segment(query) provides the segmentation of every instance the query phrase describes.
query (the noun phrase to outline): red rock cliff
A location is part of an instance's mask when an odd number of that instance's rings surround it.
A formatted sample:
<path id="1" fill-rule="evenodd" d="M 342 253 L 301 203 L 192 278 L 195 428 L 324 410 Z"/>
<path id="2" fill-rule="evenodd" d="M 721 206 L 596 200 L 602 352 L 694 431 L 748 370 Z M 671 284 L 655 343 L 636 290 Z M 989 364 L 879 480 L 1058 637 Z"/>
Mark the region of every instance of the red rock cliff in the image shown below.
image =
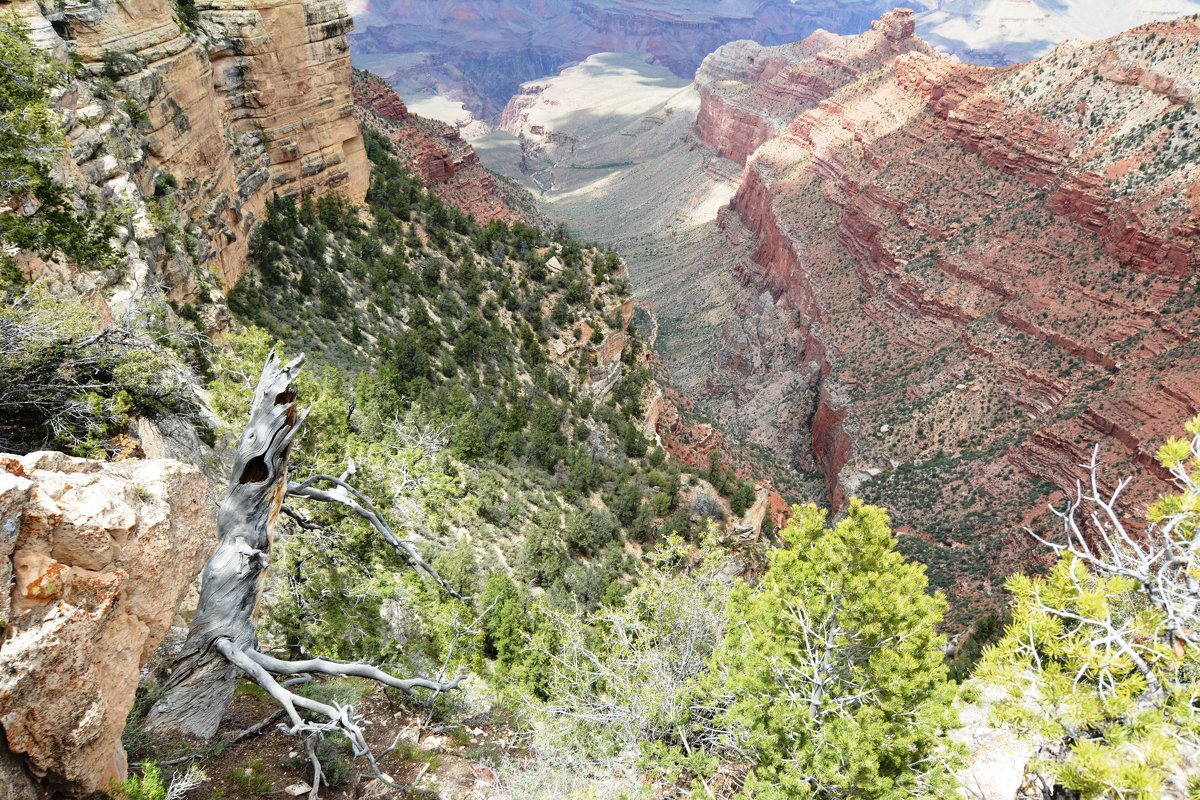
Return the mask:
<path id="1" fill-rule="evenodd" d="M 1065 45 L 1031 65 L 1001 70 L 967 66 L 936 57 L 916 40 L 891 38 L 900 13 L 856 42 L 834 41 L 788 65 L 722 67 L 706 62 L 700 86 L 710 110 L 697 119 L 702 139 L 734 156 L 753 151 L 729 211 L 754 234 L 761 282 L 796 314 L 808 342 L 802 357 L 819 365 L 809 425 L 816 459 L 836 503 L 853 491 L 889 506 L 909 552 L 927 562 L 935 585 L 954 588 L 963 615 L 985 586 L 998 581 L 1030 556 L 1018 528 L 1038 515 L 1054 491 L 1068 491 L 1097 443 L 1113 478 L 1136 470 L 1142 476 L 1129 497 L 1131 514 L 1166 485 L 1151 456 L 1158 444 L 1200 408 L 1200 135 L 1200 114 L 1190 102 L 1200 85 L 1199 18 L 1149 26 L 1102 43 Z M 848 60 L 847 53 L 875 53 L 868 62 Z M 755 145 L 764 127 L 780 131 Z M 815 74 L 831 76 L 815 91 Z"/>
<path id="2" fill-rule="evenodd" d="M 876 72 L 900 54 L 912 51 L 927 53 L 930 49 L 915 36 L 915 18 L 911 10 L 899 9 L 877 20 L 868 32 L 860 36 L 839 37 L 820 30 L 801 42 L 768 48 L 749 41 L 739 41 L 722 47 L 705 59 L 695 78 L 701 101 L 696 127 L 701 139 L 720 155 L 743 164 L 762 143 L 784 131 L 797 114 L 812 108 L 864 74 Z"/>
<path id="3" fill-rule="evenodd" d="M 337 190 L 356 202 L 363 200 L 370 175 L 362 140 L 352 109 L 349 48 L 346 35 L 353 24 L 342 0 L 218 0 L 200 5 L 199 19 L 190 31 L 177 19 L 173 4 L 148 0 L 62 7 L 43 13 L 35 3 L 22 1 L 12 5 L 41 32 L 43 41 L 65 53 L 64 38 L 90 69 L 112 79 L 126 110 L 142 109 L 146 117 L 132 131 L 124 127 L 125 114 L 109 109 L 109 102 L 78 83 L 63 100 L 72 150 L 68 171 L 77 171 L 79 183 L 120 180 L 138 194 L 152 194 L 156 177 L 172 175 L 187 222 L 198 224 L 206 246 L 200 256 L 228 288 L 244 273 L 250 232 L 271 194 L 321 194 Z"/>
<path id="4" fill-rule="evenodd" d="M 356 72 L 354 82 L 354 97 L 357 113 L 362 124 L 375 130 L 398 146 L 407 156 L 414 172 L 426 186 L 435 192 L 442 201 L 474 217 L 483 224 L 495 220 L 522 219 L 528 221 L 532 210 L 510 200 L 511 193 L 501 188 L 493 174 L 483 167 L 471 145 L 463 139 L 456 129 L 444 123 L 411 114 L 390 85 L 372 73 Z"/>

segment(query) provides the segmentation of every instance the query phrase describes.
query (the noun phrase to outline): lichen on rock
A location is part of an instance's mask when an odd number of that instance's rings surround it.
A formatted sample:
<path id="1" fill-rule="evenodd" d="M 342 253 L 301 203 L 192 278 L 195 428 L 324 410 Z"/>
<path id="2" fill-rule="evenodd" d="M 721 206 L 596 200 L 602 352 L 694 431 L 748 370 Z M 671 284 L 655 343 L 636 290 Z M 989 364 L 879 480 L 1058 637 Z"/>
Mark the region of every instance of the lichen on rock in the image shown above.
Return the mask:
<path id="1" fill-rule="evenodd" d="M 0 455 L 0 616 L 5 622 L 0 647 L 0 723 L 9 751 L 24 758 L 31 771 L 56 788 L 77 794 L 91 792 L 124 775 L 126 765 L 120 737 L 134 700 L 140 670 L 168 634 L 178 606 L 217 538 L 206 479 L 197 468 L 164 459 L 105 463 L 45 451 L 22 456 Z M 14 775 L 19 774 L 9 754 L 0 754 Z"/>

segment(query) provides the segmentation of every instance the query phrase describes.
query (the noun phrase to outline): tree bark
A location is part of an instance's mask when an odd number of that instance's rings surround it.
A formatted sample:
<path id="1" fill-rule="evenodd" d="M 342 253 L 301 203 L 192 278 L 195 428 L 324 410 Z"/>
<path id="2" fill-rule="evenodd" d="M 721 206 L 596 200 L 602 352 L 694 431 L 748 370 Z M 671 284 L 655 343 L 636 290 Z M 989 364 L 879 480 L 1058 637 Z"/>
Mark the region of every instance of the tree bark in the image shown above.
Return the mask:
<path id="1" fill-rule="evenodd" d="M 303 355 L 281 367 L 274 353 L 267 360 L 254 395 L 250 418 L 235 452 L 228 492 L 218 512 L 218 543 L 203 572 L 199 604 L 189 634 L 159 702 L 151 710 L 144 727 L 159 734 L 195 736 L 207 740 L 215 736 L 240 676 L 253 680 L 281 705 L 290 723 L 279 727 L 287 734 L 306 736 L 305 747 L 315 765 L 310 799 L 317 796 L 323 774 L 314 750 L 321 737 L 331 733 L 347 737 L 354 755 L 365 757 L 379 780 L 393 786 L 381 772 L 365 737 L 365 720 L 351 705 L 327 704 L 292 692 L 288 687 L 316 675 L 364 677 L 410 694 L 419 688 L 437 693 L 457 688 L 462 678 L 444 682 L 419 678 L 399 679 L 369 664 L 340 662 L 319 657 L 286 662 L 260 653 L 256 617 L 263 589 L 264 573 L 269 564 L 275 526 L 287 495 L 340 505 L 368 520 L 382 538 L 415 568 L 424 571 L 448 593 L 459 597 L 409 543 L 400 539 L 366 497 L 346 481 L 352 468 L 341 478 L 319 475 L 297 484 L 288 484 L 288 455 L 304 419 L 296 407 L 293 383 L 303 361 Z M 314 483 L 331 483 L 333 491 L 317 489 Z"/>
<path id="2" fill-rule="evenodd" d="M 258 650 L 256 613 L 262 592 L 264 572 L 269 563 L 274 529 L 287 488 L 287 465 L 290 447 L 303 419 L 296 407 L 293 383 L 303 361 L 303 355 L 282 366 L 273 352 L 265 365 L 254 394 L 250 417 L 236 449 L 228 491 L 218 511 L 218 545 L 203 570 L 200 600 L 188 636 L 165 688 L 167 694 L 150 710 L 146 726 L 155 732 L 196 736 L 206 740 L 214 737 L 242 671 L 223 655 L 217 645 L 220 639 L 238 650 Z"/>

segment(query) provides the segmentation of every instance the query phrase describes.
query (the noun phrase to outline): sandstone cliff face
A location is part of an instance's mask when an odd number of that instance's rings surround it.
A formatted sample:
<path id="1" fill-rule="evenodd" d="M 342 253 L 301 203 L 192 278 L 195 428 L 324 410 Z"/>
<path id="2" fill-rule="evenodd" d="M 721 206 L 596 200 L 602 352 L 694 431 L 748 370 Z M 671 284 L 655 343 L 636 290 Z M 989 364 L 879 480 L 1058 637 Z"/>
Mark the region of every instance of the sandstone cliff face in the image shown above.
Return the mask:
<path id="1" fill-rule="evenodd" d="M 24 759 L 30 770 L 51 786 L 76 794 L 86 794 L 124 776 L 125 760 L 120 738 L 135 695 L 140 669 L 166 636 L 179 603 L 216 541 L 214 518 L 209 507 L 207 481 L 197 469 L 172 461 L 133 461 L 110 464 L 43 452 L 20 457 L 0 454 L 0 619 L 5 621 L 0 646 L 0 722 L 9 751 Z M 13 786 L 14 797 L 33 789 Z M 10 780 L 21 780 L 9 763 Z M 0 762 L 11 757 L 0 751 Z"/>
<path id="2" fill-rule="evenodd" d="M 695 78 L 702 102 L 697 120 L 697 130 L 703 141 L 719 155 L 744 164 L 749 156 L 763 143 L 784 131 L 797 114 L 814 107 L 862 75 L 873 73 L 902 53 L 915 52 L 931 53 L 929 47 L 915 37 L 915 18 L 911 11 L 899 10 L 876 21 L 868 32 L 856 37 L 840 37 L 821 31 L 800 42 L 774 47 L 764 47 L 747 40 L 723 46 L 705 59 Z"/>
<path id="3" fill-rule="evenodd" d="M 411 114 L 392 87 L 374 74 L 360 72 L 355 75 L 353 92 L 356 114 L 363 125 L 375 130 L 392 142 L 408 157 L 413 171 L 443 202 L 473 216 L 483 225 L 495 220 L 517 219 L 529 222 L 535 215 L 534 211 L 510 200 L 510 193 L 500 187 L 496 179 L 481 163 L 473 147 L 462 138 L 458 130 L 444 123 Z"/>
<path id="4" fill-rule="evenodd" d="M 42 41 L 63 51 L 67 45 L 100 80 L 75 80 L 61 98 L 71 150 L 62 176 L 83 194 L 90 192 L 133 209 L 136 222 L 126 233 L 125 245 L 183 298 L 194 297 L 209 268 L 227 289 L 244 273 L 250 233 L 271 194 L 320 194 L 337 190 L 356 202 L 364 197 L 369 177 L 362 140 L 352 111 L 348 33 L 352 23 L 342 0 L 264 0 L 255 3 L 220 0 L 202 5 L 195 29 L 189 30 L 176 18 L 173 4 L 148 0 L 60 6 L 44 14 L 35 3 L 23 1 L 10 4 L 40 32 Z M 178 208 L 181 228 L 197 227 L 192 263 L 163 251 L 164 230 L 147 207 L 158 180 L 177 183 L 170 195 Z"/>
<path id="5" fill-rule="evenodd" d="M 919 42 L 890 39 L 884 56 L 865 69 L 827 61 L 891 30 L 912 34 L 907 15 L 897 11 L 854 45 L 833 45 L 790 66 L 771 66 L 756 75 L 743 51 L 725 51 L 735 64 L 706 63 L 699 90 L 712 111 L 698 116 L 699 136 L 730 154 L 753 151 L 723 222 L 735 251 L 742 228 L 752 233 L 754 270 L 743 267 L 743 279 L 767 287 L 780 304 L 796 310 L 802 357 L 818 365 L 808 419 L 813 451 L 835 504 L 852 492 L 889 505 L 909 552 L 928 562 L 934 586 L 957 587 L 960 612 L 1032 555 L 1017 529 L 1037 516 L 1054 491 L 1068 491 L 1097 443 L 1113 478 L 1136 469 L 1144 476 L 1127 498 L 1135 515 L 1165 485 L 1151 458 L 1158 444 L 1200 409 L 1198 340 L 1200 259 L 1200 115 L 1194 105 L 1200 68 L 1200 17 L 1149 26 L 1098 44 L 1067 44 L 1025 67 L 998 70 L 964 65 L 933 56 Z M 805 98 L 779 94 L 779 87 L 810 86 L 808 79 L 780 81 L 783 74 L 812 75 L 813 61 L 834 78 Z M 762 130 L 780 132 L 756 146 Z"/>

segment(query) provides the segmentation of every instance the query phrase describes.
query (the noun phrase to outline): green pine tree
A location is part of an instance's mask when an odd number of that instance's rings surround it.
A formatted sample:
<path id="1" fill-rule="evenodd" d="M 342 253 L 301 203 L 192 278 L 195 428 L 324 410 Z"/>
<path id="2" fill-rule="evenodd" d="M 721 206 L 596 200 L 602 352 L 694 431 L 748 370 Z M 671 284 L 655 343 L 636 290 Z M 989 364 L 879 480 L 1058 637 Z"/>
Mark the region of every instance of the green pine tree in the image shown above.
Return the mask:
<path id="1" fill-rule="evenodd" d="M 936 631 L 946 605 L 943 596 L 928 594 L 924 566 L 906 562 L 896 549 L 885 511 L 854 499 L 845 518 L 829 529 L 825 512 L 812 505 L 794 508 L 794 516 L 781 534 L 787 546 L 770 553 L 770 566 L 759 587 L 741 586 L 733 596 L 728 637 L 717 658 L 735 700 L 726 714 L 730 723 L 746 732 L 754 769 L 746 781 L 745 795 L 754 798 L 945 798 L 953 795 L 952 758 L 943 734 L 955 724 L 954 690 L 942 658 L 945 638 Z"/>
<path id="2" fill-rule="evenodd" d="M 1186 426 L 1190 437 L 1173 439 L 1158 451 L 1158 460 L 1174 477 L 1180 491 L 1163 496 L 1150 510 L 1148 530 L 1136 532 L 1115 514 L 1115 494 L 1105 496 L 1097 479 L 1061 515 L 1072 535 L 1066 545 L 1054 544 L 1061 558 L 1046 577 L 1013 576 L 1006 586 L 1013 595 L 1012 620 L 999 644 L 987 651 L 974 676 L 978 682 L 1007 687 L 1009 697 L 995 709 L 1000 720 L 1046 741 L 1036 767 L 1043 777 L 1086 798 L 1153 798 L 1179 795 L 1188 776 L 1184 764 L 1200 747 L 1200 595 L 1200 560 L 1200 416 Z M 1187 796 L 1200 797 L 1200 782 L 1193 773 Z"/>

